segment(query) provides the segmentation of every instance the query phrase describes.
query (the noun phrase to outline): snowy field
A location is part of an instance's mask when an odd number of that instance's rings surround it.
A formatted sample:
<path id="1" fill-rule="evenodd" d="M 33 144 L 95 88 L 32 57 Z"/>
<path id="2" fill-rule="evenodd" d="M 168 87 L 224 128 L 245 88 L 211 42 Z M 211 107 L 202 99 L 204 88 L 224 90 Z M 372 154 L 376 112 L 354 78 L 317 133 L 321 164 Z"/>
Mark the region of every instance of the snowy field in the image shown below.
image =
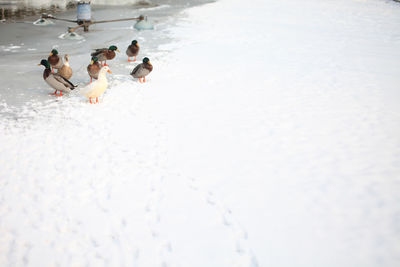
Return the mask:
<path id="1" fill-rule="evenodd" d="M 156 25 L 155 30 L 138 32 L 127 22 L 94 25 L 80 42 L 56 38 L 66 31 L 67 24 L 60 22 L 48 27 L 33 26 L 29 21 L 0 25 L 0 266 L 57 266 L 232 267 L 296 266 L 337 267 L 400 266 L 400 3 L 383 0 L 254 0 L 247 2 L 236 0 L 220 0 L 213 3 L 174 1 L 159 1 L 160 5 L 138 10 L 118 7 L 94 9 L 94 19 L 147 15 Z M 92 49 L 116 44 L 122 53 L 110 62 L 109 87 L 98 105 L 92 105 L 77 91 L 56 99 L 42 78 L 43 67 L 36 66 L 55 47 L 63 55 L 68 52 L 74 73 L 71 81 L 83 85 L 89 81 L 86 69 Z M 124 51 L 133 38 L 142 46 L 139 59 L 148 56 L 155 67 L 144 85 L 128 75 L 137 63 L 128 63 Z M 58 17 L 73 18 L 75 12 L 67 10 Z"/>

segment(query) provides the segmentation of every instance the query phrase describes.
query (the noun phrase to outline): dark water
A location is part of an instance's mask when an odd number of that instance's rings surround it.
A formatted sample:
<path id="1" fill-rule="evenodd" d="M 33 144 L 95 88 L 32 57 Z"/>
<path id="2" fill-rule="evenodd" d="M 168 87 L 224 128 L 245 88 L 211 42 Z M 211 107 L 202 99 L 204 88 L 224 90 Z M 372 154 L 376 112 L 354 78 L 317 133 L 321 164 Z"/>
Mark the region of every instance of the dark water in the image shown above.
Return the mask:
<path id="1" fill-rule="evenodd" d="M 55 14 L 71 9 L 76 9 L 77 3 L 72 1 L 67 3 L 66 6 L 52 5 L 48 7 L 44 8 L 39 8 L 28 5 L 20 1 L 16 0 L 0 0 L 0 12 L 1 10 L 0 20 L 12 20 L 18 20 L 33 16 L 39 16 L 43 13 Z M 156 0 L 150 1 L 137 1 L 129 6 L 135 8 L 139 8 L 154 7 L 165 3 L 172 4 L 181 2 L 185 2 L 181 0 L 174 0 L 170 1 L 166 0 Z M 195 1 L 185 1 L 188 2 L 197 2 Z"/>
<path id="2" fill-rule="evenodd" d="M 48 13 L 55 14 L 67 10 L 65 9 L 74 8 L 73 6 L 67 6 L 66 8 L 53 5 L 47 8 L 36 8 L 27 6 L 23 4 L 16 4 L 0 2 L 1 15 L 0 18 L 2 20 L 12 20 L 23 19 L 27 17 L 39 15 L 43 13 Z"/>

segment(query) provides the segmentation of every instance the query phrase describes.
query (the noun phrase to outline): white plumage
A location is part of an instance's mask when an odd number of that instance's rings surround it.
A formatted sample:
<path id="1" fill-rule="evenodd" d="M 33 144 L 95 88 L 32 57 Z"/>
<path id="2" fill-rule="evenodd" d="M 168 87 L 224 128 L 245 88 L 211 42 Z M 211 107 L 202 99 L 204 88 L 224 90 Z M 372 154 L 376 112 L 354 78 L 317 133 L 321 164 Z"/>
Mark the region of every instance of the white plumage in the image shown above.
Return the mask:
<path id="1" fill-rule="evenodd" d="M 92 99 L 96 98 L 96 103 L 98 103 L 98 97 L 102 95 L 105 91 L 107 88 L 108 84 L 106 76 L 106 72 L 111 73 L 111 72 L 108 66 L 103 66 L 105 67 L 102 67 L 99 73 L 98 78 L 97 80 L 89 84 L 89 85 L 82 89 L 81 94 L 89 98 L 90 102 L 91 103 L 92 103 Z"/>

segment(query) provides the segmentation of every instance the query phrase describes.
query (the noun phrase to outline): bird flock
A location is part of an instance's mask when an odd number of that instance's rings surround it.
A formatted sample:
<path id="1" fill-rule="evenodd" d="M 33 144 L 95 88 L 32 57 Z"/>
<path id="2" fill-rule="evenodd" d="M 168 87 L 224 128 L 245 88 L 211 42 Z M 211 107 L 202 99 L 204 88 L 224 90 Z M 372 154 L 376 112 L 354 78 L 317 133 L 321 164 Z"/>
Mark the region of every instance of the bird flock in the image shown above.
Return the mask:
<path id="1" fill-rule="evenodd" d="M 116 58 L 116 51 L 120 52 L 116 45 L 112 45 L 108 48 L 104 48 L 96 49 L 91 55 L 91 61 L 87 67 L 87 71 L 90 77 L 90 81 L 80 92 L 89 99 L 89 103 L 94 104 L 99 103 L 98 98 L 104 93 L 108 86 L 106 75 L 106 73 L 112 73 L 106 61 Z M 63 92 L 69 92 L 78 87 L 68 80 L 73 76 L 73 72 L 69 64 L 69 56 L 64 54 L 64 60 L 59 55 L 57 50 L 53 49 L 50 53 L 47 59 L 42 59 L 39 66 L 44 66 L 43 79 L 51 88 L 55 89 L 55 92 L 50 95 L 63 96 Z M 154 69 L 148 57 L 144 57 L 141 63 L 134 68 L 130 74 L 133 78 L 137 78 L 141 84 L 146 81 L 146 76 Z M 128 57 L 128 62 L 135 62 L 140 49 L 138 42 L 134 39 L 126 50 L 126 54 Z M 53 72 L 56 68 L 57 73 Z M 134 57 L 134 59 L 129 58 Z"/>

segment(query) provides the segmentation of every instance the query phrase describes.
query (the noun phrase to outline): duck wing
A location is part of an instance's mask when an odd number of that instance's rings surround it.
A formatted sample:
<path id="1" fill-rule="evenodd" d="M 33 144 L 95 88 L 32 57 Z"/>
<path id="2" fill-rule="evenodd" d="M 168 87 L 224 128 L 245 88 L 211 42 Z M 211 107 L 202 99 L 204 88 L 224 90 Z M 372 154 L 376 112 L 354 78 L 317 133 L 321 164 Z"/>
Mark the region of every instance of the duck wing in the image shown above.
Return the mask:
<path id="1" fill-rule="evenodd" d="M 92 53 L 91 54 L 92 58 L 94 56 L 98 56 L 98 55 L 103 53 L 105 51 L 109 49 L 107 48 L 101 48 L 99 49 L 94 49 L 96 50 Z"/>
<path id="2" fill-rule="evenodd" d="M 78 87 L 70 82 L 70 81 L 58 74 L 54 74 L 52 75 L 54 79 L 60 83 L 61 83 L 65 86 L 71 89 L 72 90 L 76 87 Z"/>
<path id="3" fill-rule="evenodd" d="M 132 70 L 131 75 L 135 75 L 134 76 L 138 74 L 139 71 L 142 67 L 142 63 L 138 65 Z"/>

